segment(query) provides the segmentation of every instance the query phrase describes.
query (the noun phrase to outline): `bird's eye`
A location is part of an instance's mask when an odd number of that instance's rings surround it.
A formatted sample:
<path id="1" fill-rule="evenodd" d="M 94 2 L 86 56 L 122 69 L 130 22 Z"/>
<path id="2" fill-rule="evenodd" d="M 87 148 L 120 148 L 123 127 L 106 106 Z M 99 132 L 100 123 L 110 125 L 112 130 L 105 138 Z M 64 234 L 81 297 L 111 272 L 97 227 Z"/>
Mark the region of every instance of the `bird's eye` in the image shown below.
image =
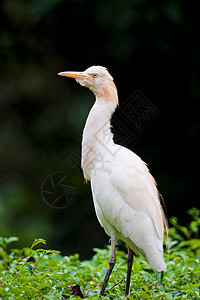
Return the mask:
<path id="1" fill-rule="evenodd" d="M 97 78 L 99 76 L 97 75 L 99 74 L 96 73 L 92 74 L 93 79 L 94 78 Z"/>

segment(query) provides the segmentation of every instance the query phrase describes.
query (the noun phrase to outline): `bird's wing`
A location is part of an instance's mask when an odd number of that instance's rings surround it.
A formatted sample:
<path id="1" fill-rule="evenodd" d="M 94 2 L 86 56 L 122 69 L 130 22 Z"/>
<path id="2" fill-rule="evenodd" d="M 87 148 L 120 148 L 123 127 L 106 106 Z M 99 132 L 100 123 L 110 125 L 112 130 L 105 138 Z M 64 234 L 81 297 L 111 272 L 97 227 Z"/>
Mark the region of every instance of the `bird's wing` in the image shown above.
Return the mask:
<path id="1" fill-rule="evenodd" d="M 118 153 L 112 164 L 110 178 L 110 182 L 114 188 L 114 189 L 118 191 L 123 199 L 128 205 L 129 207 L 134 209 L 135 211 L 144 213 L 151 218 L 152 221 L 158 235 L 159 239 L 163 239 L 165 219 L 164 215 L 159 199 L 159 195 L 154 178 L 150 173 L 145 163 L 135 154 L 126 148 L 122 147 Z"/>

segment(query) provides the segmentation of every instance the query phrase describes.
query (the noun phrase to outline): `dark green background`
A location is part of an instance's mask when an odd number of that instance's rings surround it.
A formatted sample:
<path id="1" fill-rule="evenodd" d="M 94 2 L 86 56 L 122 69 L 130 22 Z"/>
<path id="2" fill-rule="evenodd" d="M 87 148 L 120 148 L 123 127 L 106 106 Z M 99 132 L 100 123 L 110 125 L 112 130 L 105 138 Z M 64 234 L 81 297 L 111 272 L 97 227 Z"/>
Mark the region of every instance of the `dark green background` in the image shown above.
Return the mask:
<path id="1" fill-rule="evenodd" d="M 198 104 L 200 95 L 199 80 L 200 57 L 199 20 L 199 10 L 195 4 L 184 1 L 169 0 L 163 1 L 131 0 L 116 1 L 56 0 L 2 0 L 0 4 L 0 44 L 1 48 L 0 87 L 0 236 L 18 235 L 22 246 L 30 244 L 35 237 L 42 237 L 48 240 L 48 245 L 67 254 L 78 252 L 84 257 L 90 257 L 92 247 L 101 247 L 108 242 L 108 238 L 100 227 L 94 212 L 89 184 L 85 185 L 80 169 L 71 163 L 72 157 L 79 164 L 79 150 L 83 126 L 94 98 L 90 91 L 78 86 L 73 80 L 58 77 L 56 73 L 66 70 L 83 70 L 94 64 L 99 64 L 107 67 L 113 76 L 119 92 L 121 106 L 131 94 L 138 90 L 152 103 L 159 112 L 155 118 L 149 117 L 148 121 L 141 122 L 141 132 L 133 132 L 133 137 L 127 146 L 141 156 L 148 165 L 166 202 L 168 216 L 177 215 L 183 224 L 187 222 L 186 211 L 193 206 L 199 207 L 199 163 L 198 138 L 200 129 Z M 71 183 L 77 190 L 76 200 L 67 208 L 57 209 L 50 206 L 41 198 L 41 186 L 50 173 L 65 172 Z M 119 132 L 120 112 L 113 118 L 113 133 Z M 123 145 L 123 135 L 120 139 Z"/>

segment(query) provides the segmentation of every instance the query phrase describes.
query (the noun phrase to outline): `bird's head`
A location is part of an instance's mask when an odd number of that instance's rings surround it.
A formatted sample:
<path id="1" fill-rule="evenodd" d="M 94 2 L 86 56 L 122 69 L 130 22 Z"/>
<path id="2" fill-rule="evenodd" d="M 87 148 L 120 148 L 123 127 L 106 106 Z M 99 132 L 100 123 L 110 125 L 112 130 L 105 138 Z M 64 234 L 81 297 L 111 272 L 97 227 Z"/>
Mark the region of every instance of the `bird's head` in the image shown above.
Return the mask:
<path id="1" fill-rule="evenodd" d="M 99 66 L 92 66 L 82 72 L 72 72 L 74 71 L 62 72 L 61 72 L 57 74 L 61 76 L 70 77 L 76 79 L 77 82 L 82 86 L 88 87 L 95 95 L 99 97 L 103 96 L 108 97 L 112 97 L 112 93 L 114 97 L 117 97 L 117 90 L 112 77 L 109 73 L 105 67 Z"/>

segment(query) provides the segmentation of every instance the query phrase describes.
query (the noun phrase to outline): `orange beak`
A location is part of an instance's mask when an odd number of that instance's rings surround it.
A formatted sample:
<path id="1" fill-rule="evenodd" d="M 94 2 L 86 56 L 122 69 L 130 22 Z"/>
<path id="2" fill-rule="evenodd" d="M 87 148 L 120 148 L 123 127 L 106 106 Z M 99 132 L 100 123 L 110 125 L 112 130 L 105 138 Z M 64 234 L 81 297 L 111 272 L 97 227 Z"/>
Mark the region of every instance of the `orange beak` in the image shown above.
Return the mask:
<path id="1" fill-rule="evenodd" d="M 82 72 L 74 72 L 68 71 L 70 72 L 62 72 L 58 73 L 59 76 L 63 76 L 72 78 L 77 79 L 82 79 L 87 78 L 86 74 L 85 74 Z"/>

